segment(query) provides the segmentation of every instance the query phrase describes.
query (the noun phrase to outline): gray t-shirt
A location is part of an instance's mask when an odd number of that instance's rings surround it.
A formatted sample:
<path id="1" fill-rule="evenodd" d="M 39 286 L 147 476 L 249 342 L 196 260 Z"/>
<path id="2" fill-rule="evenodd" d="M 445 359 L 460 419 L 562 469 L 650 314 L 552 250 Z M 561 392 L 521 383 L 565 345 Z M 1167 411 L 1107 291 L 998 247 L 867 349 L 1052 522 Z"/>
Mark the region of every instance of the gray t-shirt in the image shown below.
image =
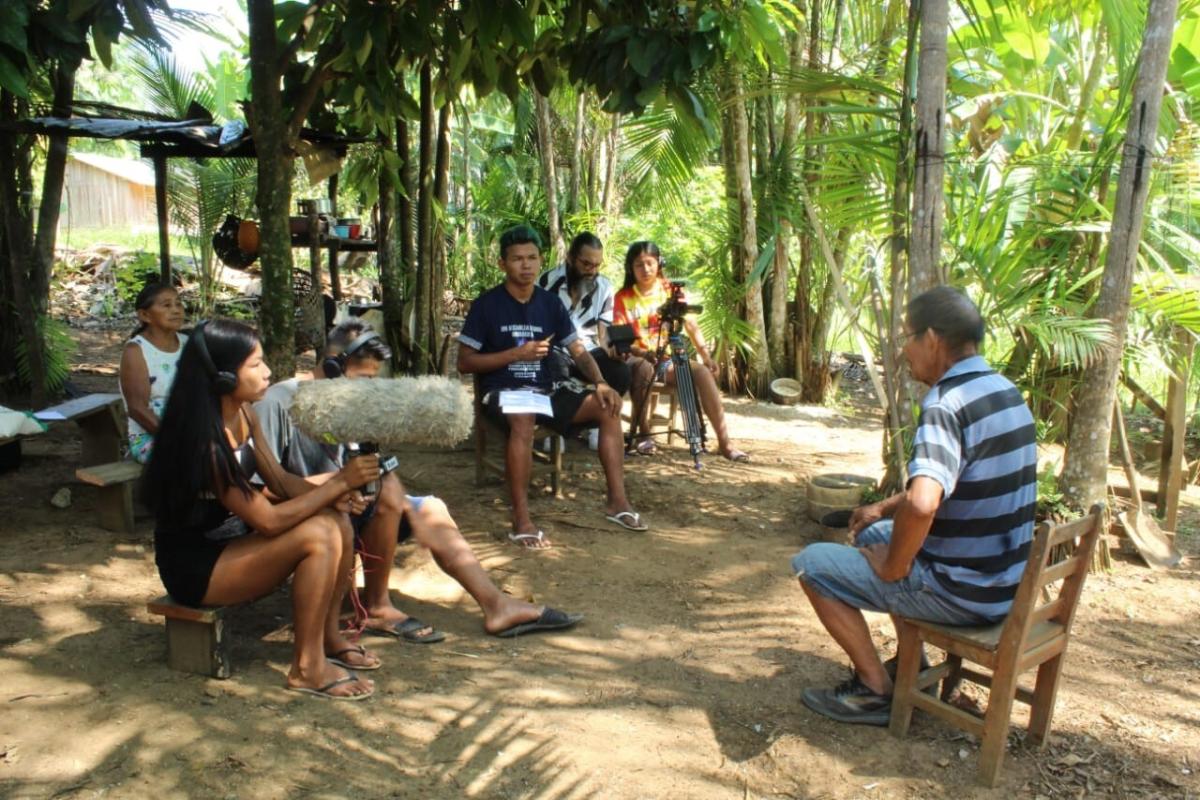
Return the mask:
<path id="1" fill-rule="evenodd" d="M 284 469 L 293 474 L 304 477 L 338 471 L 341 467 L 342 455 L 342 445 L 330 445 L 319 443 L 295 427 L 289 417 L 289 408 L 301 382 L 294 378 L 272 385 L 261 400 L 254 404 L 266 442 Z"/>

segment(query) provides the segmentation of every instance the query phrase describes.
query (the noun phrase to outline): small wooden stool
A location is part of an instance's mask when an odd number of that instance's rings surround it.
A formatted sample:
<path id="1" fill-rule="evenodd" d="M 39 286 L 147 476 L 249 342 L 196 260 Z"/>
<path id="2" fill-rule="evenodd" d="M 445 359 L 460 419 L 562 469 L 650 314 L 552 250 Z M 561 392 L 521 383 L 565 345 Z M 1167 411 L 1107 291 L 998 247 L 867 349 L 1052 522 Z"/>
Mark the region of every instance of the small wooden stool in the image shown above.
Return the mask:
<path id="1" fill-rule="evenodd" d="M 134 530 L 133 495 L 133 486 L 142 473 L 142 465 L 132 461 L 120 461 L 79 468 L 76 472 L 76 478 L 84 483 L 99 487 L 99 516 L 101 526 L 110 531 L 130 533 Z"/>
<path id="2" fill-rule="evenodd" d="M 149 613 L 165 617 L 168 645 L 168 664 L 172 669 L 224 679 L 232 674 L 231 661 L 224 616 L 228 607 L 191 607 L 178 604 L 168 594 L 146 604 Z"/>

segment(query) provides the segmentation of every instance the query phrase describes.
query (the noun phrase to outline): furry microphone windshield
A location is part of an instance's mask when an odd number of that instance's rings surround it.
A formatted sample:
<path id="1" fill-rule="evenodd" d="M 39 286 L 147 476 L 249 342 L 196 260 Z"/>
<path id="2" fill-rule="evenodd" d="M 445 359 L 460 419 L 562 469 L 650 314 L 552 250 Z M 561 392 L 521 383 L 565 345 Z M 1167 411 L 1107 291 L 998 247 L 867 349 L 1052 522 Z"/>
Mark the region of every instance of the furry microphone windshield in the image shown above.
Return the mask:
<path id="1" fill-rule="evenodd" d="M 388 449 L 409 445 L 453 446 L 470 436 L 473 419 L 472 397 L 461 383 L 438 375 L 390 379 L 332 379 L 305 381 L 300 384 L 290 410 L 291 418 L 298 428 L 315 440 L 329 443 L 374 442 Z"/>

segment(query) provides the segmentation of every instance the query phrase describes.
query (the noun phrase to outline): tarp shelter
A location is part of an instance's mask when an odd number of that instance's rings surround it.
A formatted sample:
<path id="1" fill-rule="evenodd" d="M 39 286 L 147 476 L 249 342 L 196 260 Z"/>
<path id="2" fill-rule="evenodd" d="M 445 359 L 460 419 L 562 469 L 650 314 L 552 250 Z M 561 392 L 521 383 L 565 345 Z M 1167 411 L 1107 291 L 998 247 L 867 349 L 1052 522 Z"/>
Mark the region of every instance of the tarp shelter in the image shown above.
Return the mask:
<path id="1" fill-rule="evenodd" d="M 239 121 L 215 125 L 202 107 L 194 107 L 195 119 L 173 120 L 146 118 L 104 118 L 85 116 L 31 118 L 1 125 L 0 129 L 22 133 L 76 137 L 132 140 L 140 142 L 140 154 L 153 164 L 156 217 L 159 236 L 161 274 L 164 284 L 171 281 L 166 183 L 167 177 L 166 165 L 169 158 L 256 158 L 256 153 L 251 135 L 244 123 Z M 367 140 L 303 129 L 300 135 L 301 141 L 315 151 L 324 151 L 337 158 L 345 157 L 349 144 Z"/>

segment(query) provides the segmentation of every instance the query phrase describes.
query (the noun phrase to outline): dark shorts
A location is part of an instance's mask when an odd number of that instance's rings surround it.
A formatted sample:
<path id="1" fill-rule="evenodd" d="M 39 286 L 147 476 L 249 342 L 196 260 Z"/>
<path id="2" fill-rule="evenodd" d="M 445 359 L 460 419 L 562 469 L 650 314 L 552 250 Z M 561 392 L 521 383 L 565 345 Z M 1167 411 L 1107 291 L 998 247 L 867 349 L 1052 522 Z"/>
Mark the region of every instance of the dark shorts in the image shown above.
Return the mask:
<path id="1" fill-rule="evenodd" d="M 411 538 L 413 532 L 410 520 L 410 513 L 418 512 L 423 502 L 431 496 L 416 496 L 406 495 L 412 511 L 402 515 L 397 540 L 402 543 Z M 360 544 L 363 531 L 373 518 L 376 510 L 376 502 L 372 501 L 361 514 L 350 517 L 354 533 L 356 546 Z"/>
<path id="2" fill-rule="evenodd" d="M 632 371 L 629 365 L 623 361 L 613 358 L 602 348 L 591 349 L 590 354 L 597 365 L 605 382 L 621 395 L 626 396 L 632 384 Z M 577 379 L 586 383 L 588 379 L 582 374 L 576 365 L 572 362 L 570 370 L 570 374 Z"/>
<path id="3" fill-rule="evenodd" d="M 575 415 L 589 394 L 593 393 L 593 389 L 574 385 L 570 382 L 563 383 L 550 395 L 553 418 L 540 414 L 536 416 L 536 424 L 549 427 L 564 435 L 568 433 Z M 509 429 L 506 416 L 499 408 L 499 391 L 488 392 L 484 401 L 483 410 L 486 417 L 506 431 Z"/>
<path id="4" fill-rule="evenodd" d="M 155 529 L 155 560 L 164 588 L 175 602 L 188 606 L 200 606 L 205 595 L 215 566 L 228 540 L 213 540 L 182 535 L 169 531 L 165 532 Z"/>

